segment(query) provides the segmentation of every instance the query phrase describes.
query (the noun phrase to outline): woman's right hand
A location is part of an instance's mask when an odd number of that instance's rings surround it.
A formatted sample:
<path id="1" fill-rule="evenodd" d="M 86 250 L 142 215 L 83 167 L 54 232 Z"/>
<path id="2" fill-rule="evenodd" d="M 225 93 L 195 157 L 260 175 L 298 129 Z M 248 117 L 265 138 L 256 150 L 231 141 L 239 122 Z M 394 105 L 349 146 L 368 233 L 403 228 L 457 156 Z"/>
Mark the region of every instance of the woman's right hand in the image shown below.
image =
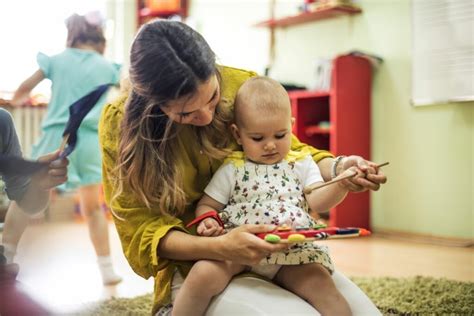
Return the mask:
<path id="1" fill-rule="evenodd" d="M 270 232 L 277 228 L 273 225 L 253 225 L 247 224 L 236 228 L 224 235 L 217 237 L 221 243 L 221 253 L 224 257 L 224 259 L 237 263 L 247 265 L 253 265 L 257 264 L 271 253 L 281 251 L 288 248 L 288 244 L 273 244 L 265 241 L 254 234 L 259 233 Z"/>

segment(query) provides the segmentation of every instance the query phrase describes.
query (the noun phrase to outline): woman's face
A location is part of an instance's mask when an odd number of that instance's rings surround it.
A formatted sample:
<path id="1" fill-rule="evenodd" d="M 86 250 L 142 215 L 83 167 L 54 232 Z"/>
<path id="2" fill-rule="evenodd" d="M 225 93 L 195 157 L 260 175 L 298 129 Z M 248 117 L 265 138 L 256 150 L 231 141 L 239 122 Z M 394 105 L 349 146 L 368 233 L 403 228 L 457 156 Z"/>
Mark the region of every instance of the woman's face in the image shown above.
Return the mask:
<path id="1" fill-rule="evenodd" d="M 220 87 L 216 75 L 213 75 L 210 79 L 200 85 L 196 93 L 190 98 L 186 96 L 169 102 L 168 101 L 167 105 L 162 107 L 163 112 L 172 120 L 177 123 L 184 124 L 188 124 L 196 126 L 205 126 L 210 124 L 213 118 L 217 106 L 220 100 Z"/>

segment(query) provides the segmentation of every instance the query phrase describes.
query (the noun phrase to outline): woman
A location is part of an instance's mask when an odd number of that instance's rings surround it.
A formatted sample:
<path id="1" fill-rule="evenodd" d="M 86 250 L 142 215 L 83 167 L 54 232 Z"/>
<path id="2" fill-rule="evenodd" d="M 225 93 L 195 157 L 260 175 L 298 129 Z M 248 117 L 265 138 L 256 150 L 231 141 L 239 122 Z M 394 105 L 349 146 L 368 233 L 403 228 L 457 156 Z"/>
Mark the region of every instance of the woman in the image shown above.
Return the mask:
<path id="1" fill-rule="evenodd" d="M 233 104 L 236 92 L 243 82 L 257 74 L 252 72 L 216 65 L 214 54 L 204 39 L 196 32 L 182 23 L 160 20 L 143 25 L 136 37 L 131 48 L 130 80 L 131 84 L 129 94 L 106 107 L 101 118 L 99 129 L 103 158 L 104 184 L 106 199 L 114 213 L 116 225 L 125 254 L 135 272 L 145 278 L 155 277 L 155 294 L 153 312 L 163 314 L 169 309 L 176 290 L 189 269 L 192 261 L 201 259 L 226 260 L 243 264 L 255 264 L 270 253 L 282 250 L 284 245 L 266 243 L 253 233 L 271 231 L 274 227 L 266 225 L 244 225 L 224 235 L 212 238 L 198 237 L 188 232 L 183 226 L 193 218 L 195 206 L 212 175 L 218 169 L 227 153 L 239 147 L 232 139 L 228 125 L 232 118 Z M 304 147 L 311 151 L 313 158 L 318 164 L 325 179 L 330 179 L 331 169 L 338 174 L 351 166 L 357 166 L 367 173 L 366 178 L 345 184 L 352 190 L 377 189 L 386 179 L 384 175 L 376 172 L 375 164 L 355 156 L 346 157 L 333 166 L 333 156 L 329 153 L 306 146 L 293 137 L 292 150 L 300 150 Z"/>

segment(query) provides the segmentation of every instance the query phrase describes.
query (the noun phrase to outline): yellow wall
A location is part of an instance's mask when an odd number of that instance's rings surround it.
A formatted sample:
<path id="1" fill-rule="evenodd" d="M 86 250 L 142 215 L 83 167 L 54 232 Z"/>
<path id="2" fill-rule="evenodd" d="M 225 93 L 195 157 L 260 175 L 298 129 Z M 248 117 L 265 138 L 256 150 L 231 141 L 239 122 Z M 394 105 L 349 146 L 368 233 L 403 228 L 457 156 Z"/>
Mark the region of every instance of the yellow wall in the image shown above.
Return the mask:
<path id="1" fill-rule="evenodd" d="M 272 74 L 280 80 L 298 82 L 307 84 L 311 82 L 313 60 L 318 57 L 328 57 L 354 49 L 361 49 L 382 56 L 386 62 L 376 71 L 373 83 L 372 106 L 372 159 L 377 162 L 390 161 L 391 165 L 385 168 L 389 181 L 379 192 L 372 194 L 372 224 L 374 229 L 388 229 L 450 237 L 473 238 L 474 181 L 474 102 L 421 107 L 412 107 L 409 102 L 411 90 L 411 2 L 406 0 L 379 1 L 368 0 L 359 2 L 364 13 L 353 17 L 345 17 L 309 23 L 277 31 L 277 62 Z"/>

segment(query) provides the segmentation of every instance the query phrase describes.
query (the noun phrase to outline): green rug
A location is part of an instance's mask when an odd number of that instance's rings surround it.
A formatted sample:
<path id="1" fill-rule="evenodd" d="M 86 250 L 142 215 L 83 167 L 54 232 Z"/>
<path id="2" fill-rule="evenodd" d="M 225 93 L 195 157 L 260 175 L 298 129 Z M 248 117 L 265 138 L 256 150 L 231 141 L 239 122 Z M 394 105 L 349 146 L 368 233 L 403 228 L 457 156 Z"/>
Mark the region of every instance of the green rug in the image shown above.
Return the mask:
<path id="1" fill-rule="evenodd" d="M 351 278 L 374 302 L 384 315 L 416 315 L 425 314 L 438 315 L 443 314 L 470 315 L 474 314 L 474 282 L 462 282 L 418 276 L 410 278 L 367 278 L 357 277 Z M 150 315 L 152 300 L 151 294 L 129 299 L 112 299 L 87 309 L 83 314 L 92 315 Z"/>

